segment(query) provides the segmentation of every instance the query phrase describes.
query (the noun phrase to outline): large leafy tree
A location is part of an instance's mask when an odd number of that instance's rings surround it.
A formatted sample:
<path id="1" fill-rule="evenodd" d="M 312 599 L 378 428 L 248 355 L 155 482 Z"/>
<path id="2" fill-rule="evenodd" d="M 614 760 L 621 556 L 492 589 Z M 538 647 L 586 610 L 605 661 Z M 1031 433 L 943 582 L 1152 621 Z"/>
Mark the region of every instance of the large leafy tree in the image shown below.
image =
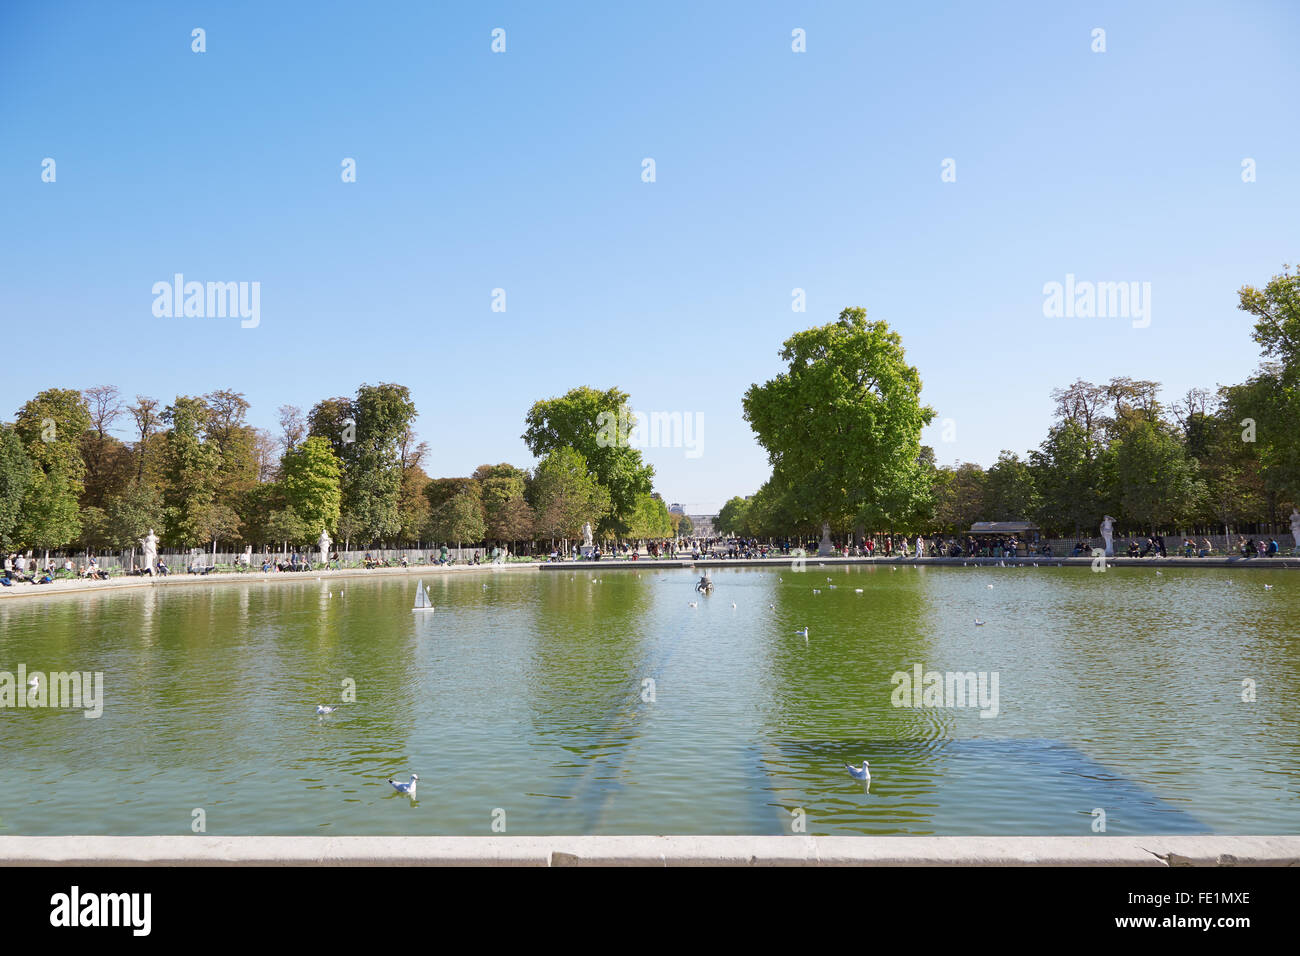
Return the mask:
<path id="1" fill-rule="evenodd" d="M 105 507 L 105 523 L 104 536 L 108 546 L 124 550 L 135 549 L 151 528 L 165 528 L 163 497 L 154 487 L 142 480 L 132 480 L 123 491 L 109 498 Z"/>
<path id="2" fill-rule="evenodd" d="M 580 537 L 583 524 L 590 522 L 595 528 L 612 506 L 609 491 L 592 475 L 585 457 L 574 449 L 562 447 L 551 452 L 537 466 L 529 490 L 536 523 L 536 532 L 541 536 L 568 541 Z"/>
<path id="3" fill-rule="evenodd" d="M 983 513 L 984 520 L 999 521 L 1017 521 L 1026 520 L 1037 514 L 1040 509 L 1040 502 L 1032 472 L 1028 464 L 1010 450 L 1003 450 L 1000 454 L 998 460 L 985 474 Z"/>
<path id="4" fill-rule="evenodd" d="M 926 494 L 920 462 L 920 433 L 935 413 L 920 402 L 921 379 L 916 369 L 906 363 L 901 338 L 882 321 L 867 322 L 865 308 L 844 309 L 837 321 L 798 333 L 787 339 L 780 354 L 789 368 L 770 381 L 750 387 L 743 400 L 744 414 L 768 454 L 776 481 L 789 492 L 796 518 L 842 529 L 857 523 L 880 528 L 905 518 Z"/>
<path id="5" fill-rule="evenodd" d="M 163 471 L 165 476 L 165 539 L 174 546 L 189 546 L 199 542 L 210 542 L 210 511 L 216 504 L 217 473 L 220 460 L 219 450 L 206 438 L 211 412 L 202 398 L 180 395 L 163 413 L 163 421 L 171 426 L 167 432 Z"/>
<path id="6" fill-rule="evenodd" d="M 1030 452 L 1030 461 L 1039 498 L 1038 523 L 1044 528 L 1059 533 L 1096 533 L 1103 515 L 1103 499 L 1101 491 L 1102 467 L 1099 461 L 1095 435 L 1090 437 L 1086 426 L 1074 420 L 1065 419 L 1052 427 L 1039 449 Z"/>
<path id="7" fill-rule="evenodd" d="M 1152 531 L 1171 528 L 1177 523 L 1193 518 L 1200 508 L 1205 494 L 1205 485 L 1198 475 L 1196 461 L 1188 459 L 1179 440 L 1158 423 L 1142 421 L 1135 424 L 1117 442 L 1114 450 L 1118 495 L 1124 514 L 1137 525 Z"/>
<path id="8" fill-rule="evenodd" d="M 325 400 L 313 408 L 309 416 L 310 434 L 326 438 L 343 464 L 341 533 L 373 541 L 399 537 L 403 523 L 401 507 L 403 442 L 417 413 L 407 387 L 389 383 L 375 385 L 361 384 L 354 399 L 338 398 Z"/>
<path id="9" fill-rule="evenodd" d="M 15 428 L 33 465 L 22 514 L 20 537 L 27 546 L 48 550 L 58 548 L 76 541 L 81 532 L 79 501 L 84 488 L 85 464 L 82 455 L 82 437 L 90 425 L 90 415 L 80 391 L 67 389 L 52 389 L 41 392 L 18 411 Z"/>
<path id="10" fill-rule="evenodd" d="M 586 386 L 571 390 L 563 396 L 536 402 L 528 412 L 523 438 L 532 454 L 540 458 L 563 448 L 573 449 L 583 458 L 595 479 L 609 494 L 609 507 L 600 526 L 602 533 L 625 534 L 640 497 L 651 492 L 653 468 L 642 461 L 641 452 L 629 444 L 629 438 L 637 422 L 628 409 L 629 395 L 615 388 L 600 391 Z"/>
<path id="11" fill-rule="evenodd" d="M 723 534 L 740 534 L 745 532 L 745 522 L 752 498 L 744 498 L 736 496 L 724 503 L 714 523 L 715 527 Z"/>
<path id="12" fill-rule="evenodd" d="M 463 542 L 475 543 L 486 540 L 486 525 L 480 488 L 477 483 L 470 481 L 432 511 L 429 528 L 433 540 L 455 542 L 459 548 Z"/>
<path id="13" fill-rule="evenodd" d="M 503 463 L 495 466 L 481 465 L 474 473 L 474 479 L 480 483 L 486 526 L 486 538 L 500 542 L 511 542 L 531 539 L 533 532 L 533 513 L 526 499 L 527 475 L 525 471 L 509 464 Z"/>
<path id="14" fill-rule="evenodd" d="M 27 455 L 21 439 L 12 425 L 0 423 L 0 549 L 7 553 L 18 546 L 17 534 L 19 527 L 23 504 L 32 481 L 34 465 Z"/>
<path id="15" fill-rule="evenodd" d="M 318 536 L 322 529 L 337 533 L 342 500 L 341 481 L 341 464 L 327 440 L 313 435 L 282 456 L 280 481 L 285 505 Z"/>

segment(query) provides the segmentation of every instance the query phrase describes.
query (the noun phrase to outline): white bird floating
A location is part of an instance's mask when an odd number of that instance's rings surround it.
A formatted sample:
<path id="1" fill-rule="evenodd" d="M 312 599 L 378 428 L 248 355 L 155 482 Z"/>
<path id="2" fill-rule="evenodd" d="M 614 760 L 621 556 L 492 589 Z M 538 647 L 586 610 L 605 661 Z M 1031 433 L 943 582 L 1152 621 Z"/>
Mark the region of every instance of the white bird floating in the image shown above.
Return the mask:
<path id="1" fill-rule="evenodd" d="M 1265 590 L 1271 590 L 1273 589 L 1273 585 L 1267 584 L 1265 584 L 1264 587 Z"/>
<path id="2" fill-rule="evenodd" d="M 837 587 L 836 585 L 832 584 L 828 586 L 830 590 L 831 589 L 836 589 Z"/>
<path id="3" fill-rule="evenodd" d="M 412 798 L 416 798 L 416 791 L 418 778 L 418 774 L 412 773 L 410 781 L 405 783 L 396 781 L 391 778 L 387 781 L 392 785 L 397 792 L 408 796 Z"/>
<path id="4" fill-rule="evenodd" d="M 814 588 L 811 592 L 815 595 L 819 594 L 822 592 L 818 589 Z"/>
<path id="5" fill-rule="evenodd" d="M 809 630 L 806 625 L 804 628 L 795 632 L 796 636 L 803 636 L 805 639 L 806 644 L 809 638 Z"/>
<path id="6" fill-rule="evenodd" d="M 856 589 L 855 588 L 855 593 L 860 594 L 864 593 L 864 589 L 860 588 Z"/>
<path id="7" fill-rule="evenodd" d="M 1161 570 L 1156 570 L 1156 572 L 1155 572 L 1157 576 L 1162 576 L 1163 572 L 1159 571 Z"/>
<path id="8" fill-rule="evenodd" d="M 993 589 L 994 587 L 994 585 L 992 584 L 988 584 L 987 587 L 989 589 Z"/>
<path id="9" fill-rule="evenodd" d="M 697 608 L 698 606 L 697 602 L 691 601 L 693 602 L 689 602 L 689 607 L 693 608 Z"/>
<path id="10" fill-rule="evenodd" d="M 854 779 L 863 781 L 869 785 L 871 779 L 868 762 L 864 760 L 860 769 L 845 763 L 845 767 Z"/>
<path id="11" fill-rule="evenodd" d="M 829 582 L 833 580 L 832 578 L 828 576 L 826 580 Z"/>
<path id="12" fill-rule="evenodd" d="M 39 686 L 39 674 L 31 678 L 28 682 L 28 687 L 32 689 L 37 689 Z"/>
<path id="13" fill-rule="evenodd" d="M 734 611 L 737 607 L 737 606 L 735 602 L 731 602 L 731 607 Z"/>
<path id="14" fill-rule="evenodd" d="M 769 605 L 769 609 L 771 609 L 775 610 L 775 605 L 770 603 Z"/>
<path id="15" fill-rule="evenodd" d="M 974 619 L 974 624 L 977 626 L 982 626 L 986 623 L 978 619 Z"/>
<path id="16" fill-rule="evenodd" d="M 327 715 L 338 709 L 338 705 L 330 706 L 317 704 L 316 713 L 321 716 Z"/>

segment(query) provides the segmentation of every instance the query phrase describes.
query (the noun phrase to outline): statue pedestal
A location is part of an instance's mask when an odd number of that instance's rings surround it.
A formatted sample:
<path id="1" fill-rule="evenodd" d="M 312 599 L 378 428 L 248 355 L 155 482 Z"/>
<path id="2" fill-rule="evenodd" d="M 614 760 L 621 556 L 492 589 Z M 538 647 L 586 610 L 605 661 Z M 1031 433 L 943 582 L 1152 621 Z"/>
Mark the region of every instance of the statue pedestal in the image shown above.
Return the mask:
<path id="1" fill-rule="evenodd" d="M 587 560 L 594 559 L 596 547 L 584 545 L 580 547 L 580 554 L 582 559 Z"/>
<path id="2" fill-rule="evenodd" d="M 823 523 L 822 537 L 819 543 L 818 552 L 818 556 L 830 556 L 835 552 L 831 541 L 829 525 Z"/>

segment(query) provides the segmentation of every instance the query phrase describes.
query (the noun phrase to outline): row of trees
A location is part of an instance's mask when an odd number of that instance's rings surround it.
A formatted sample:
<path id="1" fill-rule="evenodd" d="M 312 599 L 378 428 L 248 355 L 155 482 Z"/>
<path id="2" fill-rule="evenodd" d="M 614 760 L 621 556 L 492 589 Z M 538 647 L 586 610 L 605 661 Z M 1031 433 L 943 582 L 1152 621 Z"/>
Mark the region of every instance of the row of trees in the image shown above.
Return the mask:
<path id="1" fill-rule="evenodd" d="M 975 521 L 1032 520 L 1050 534 L 1095 535 L 1102 515 L 1110 514 L 1131 531 L 1278 526 L 1300 499 L 1300 277 L 1287 266 L 1261 289 L 1239 289 L 1239 308 L 1255 318 L 1253 338 L 1263 349 L 1263 365 L 1245 382 L 1211 391 L 1195 387 L 1168 406 L 1160 400 L 1160 383 L 1121 377 L 1099 385 L 1081 379 L 1052 393 L 1056 415 L 1044 441 L 1024 458 L 1008 450 L 987 470 L 972 462 L 938 467 L 932 448 L 920 445 L 920 429 L 934 414 L 919 402 L 920 378 L 905 362 L 899 338 L 882 322 L 867 323 L 863 309 L 846 310 L 836 323 L 794 335 L 782 350 L 790 369 L 767 384 L 752 386 L 745 398 L 745 412 L 773 465 L 773 476 L 753 496 L 728 500 L 715 524 L 725 532 L 756 536 L 815 535 L 825 521 L 839 534 L 861 529 L 962 533 Z"/>
<path id="2" fill-rule="evenodd" d="M 636 419 L 625 414 L 627 394 L 583 387 L 535 404 L 527 415 L 524 441 L 540 463 L 531 471 L 507 463 L 480 466 L 471 476 L 432 479 L 425 470 L 430 448 L 413 433 L 416 408 L 405 385 L 361 385 L 354 396 L 323 399 L 305 414 L 295 406 L 280 407 L 278 436 L 248 424 L 245 396 L 232 390 L 176 398 L 169 406 L 145 395 L 126 403 L 115 387 L 46 390 L 24 404 L 13 423 L 0 423 L 0 549 L 126 551 L 153 527 L 170 547 L 303 545 L 315 540 L 324 528 L 343 546 L 406 545 L 429 541 L 476 544 L 574 540 L 589 522 L 602 538 L 666 539 L 677 533 L 679 520 L 651 490 L 653 470 L 627 442 Z M 614 412 L 618 434 L 600 432 L 601 412 Z M 113 433 L 128 423 L 132 431 L 125 441 Z"/>

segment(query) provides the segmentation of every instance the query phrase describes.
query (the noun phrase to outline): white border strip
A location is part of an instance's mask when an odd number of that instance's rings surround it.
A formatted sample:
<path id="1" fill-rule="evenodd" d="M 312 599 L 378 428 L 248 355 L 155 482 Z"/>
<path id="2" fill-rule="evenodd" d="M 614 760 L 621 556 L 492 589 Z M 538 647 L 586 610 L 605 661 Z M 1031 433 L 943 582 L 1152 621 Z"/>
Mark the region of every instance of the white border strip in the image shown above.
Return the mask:
<path id="1" fill-rule="evenodd" d="M 905 837 L 702 836 L 343 837 L 193 836 L 0 836 L 0 866 L 234 865 L 301 866 L 470 865 L 542 866 L 620 865 L 829 866 L 1151 866 L 1300 865 L 1300 836 Z"/>

